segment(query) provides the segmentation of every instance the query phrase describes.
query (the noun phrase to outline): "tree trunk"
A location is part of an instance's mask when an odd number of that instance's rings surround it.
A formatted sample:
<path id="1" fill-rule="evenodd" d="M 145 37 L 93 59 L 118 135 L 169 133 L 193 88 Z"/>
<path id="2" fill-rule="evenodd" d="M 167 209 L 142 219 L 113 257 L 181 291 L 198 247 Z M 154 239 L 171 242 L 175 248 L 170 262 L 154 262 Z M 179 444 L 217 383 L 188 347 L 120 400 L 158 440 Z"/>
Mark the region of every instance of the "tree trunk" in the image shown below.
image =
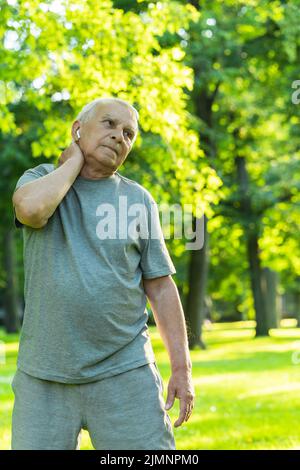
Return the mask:
<path id="1" fill-rule="evenodd" d="M 190 260 L 188 270 L 188 279 L 189 291 L 187 296 L 185 312 L 186 316 L 188 332 L 189 346 L 191 349 L 198 345 L 201 349 L 205 349 L 206 347 L 202 339 L 202 324 L 205 317 L 205 303 L 207 287 L 208 271 L 209 262 L 208 257 L 209 248 L 208 245 L 207 219 L 204 214 L 204 244 L 202 248 L 197 250 L 192 250 L 190 254 Z M 212 106 L 218 90 L 218 84 L 213 94 L 209 95 L 206 89 L 200 89 L 195 87 L 191 95 L 191 99 L 194 103 L 197 116 L 205 123 L 207 129 L 200 134 L 199 136 L 202 147 L 205 152 L 206 156 L 210 159 L 215 152 L 215 143 L 211 140 L 209 130 L 212 125 Z M 196 82 L 200 82 L 199 78 L 202 71 L 195 67 Z"/>
<path id="2" fill-rule="evenodd" d="M 258 243 L 259 235 L 259 221 L 257 217 L 253 212 L 249 187 L 249 180 L 245 158 L 241 156 L 235 157 L 235 162 L 237 170 L 237 178 L 239 186 L 240 198 L 240 207 L 247 243 L 247 252 L 250 271 L 250 276 L 256 316 L 256 336 L 263 336 L 268 335 L 268 331 L 267 314 L 265 305 L 265 301 L 262 289 L 262 273 L 260 263 Z"/>
<path id="3" fill-rule="evenodd" d="M 278 300 L 277 293 L 277 273 L 269 268 L 264 268 L 262 272 L 262 289 L 264 297 L 265 307 L 266 305 L 267 323 L 269 329 L 274 328 L 278 328 L 279 326 Z"/>
<path id="4" fill-rule="evenodd" d="M 257 234 L 252 233 L 248 234 L 247 247 L 248 258 L 250 271 L 250 275 L 252 290 L 254 298 L 254 304 L 256 315 L 256 336 L 267 336 L 269 332 L 265 302 L 264 296 L 262 290 L 262 271 L 260 265 L 259 253 L 258 246 L 258 238 Z"/>
<path id="5" fill-rule="evenodd" d="M 204 302 L 207 284 L 208 272 L 208 237 L 206 216 L 204 216 L 204 244 L 201 249 L 191 250 L 190 255 L 189 271 L 188 280 L 189 290 L 186 301 L 185 313 L 186 317 L 187 329 L 190 350 L 199 345 L 201 349 L 205 349 L 205 345 L 202 339 L 202 325 L 205 315 L 205 302 Z M 196 226 L 196 220 L 194 217 L 194 223 Z"/>
<path id="6" fill-rule="evenodd" d="M 300 328 L 300 292 L 295 292 L 294 296 L 294 300 L 296 309 L 295 315 L 297 322 L 296 326 L 298 327 L 296 328 Z"/>
<path id="7" fill-rule="evenodd" d="M 300 276 L 297 276 L 296 279 L 296 289 L 294 290 L 293 297 L 293 304 L 294 306 L 292 314 L 293 317 L 296 318 L 297 322 L 296 327 L 300 327 Z"/>
<path id="8" fill-rule="evenodd" d="M 14 232 L 12 228 L 8 228 L 4 233 L 3 242 L 3 256 L 4 268 L 6 275 L 6 285 L 4 297 L 4 309 L 5 313 L 4 320 L 4 325 L 7 333 L 17 333 L 20 329 L 20 325 L 19 306 L 18 299 L 17 278 L 15 266 L 15 255 Z"/>

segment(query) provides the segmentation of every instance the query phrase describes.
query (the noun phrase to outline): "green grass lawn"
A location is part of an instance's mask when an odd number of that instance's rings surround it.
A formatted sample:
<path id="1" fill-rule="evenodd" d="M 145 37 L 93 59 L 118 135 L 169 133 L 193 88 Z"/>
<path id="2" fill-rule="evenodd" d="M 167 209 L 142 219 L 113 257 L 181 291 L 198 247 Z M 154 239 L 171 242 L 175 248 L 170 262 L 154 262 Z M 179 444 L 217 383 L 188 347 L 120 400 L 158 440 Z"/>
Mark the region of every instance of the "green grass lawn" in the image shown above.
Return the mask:
<path id="1" fill-rule="evenodd" d="M 193 377 L 196 393 L 195 408 L 190 420 L 174 430 L 177 449 L 300 449 L 300 330 L 293 327 L 292 321 L 285 320 L 279 329 L 271 331 L 271 337 L 254 339 L 254 322 L 245 322 L 226 324 L 217 324 L 205 329 L 204 337 L 208 347 L 206 351 L 196 350 L 191 352 L 193 367 Z M 10 384 L 15 371 L 18 346 L 18 335 L 7 335 L 0 329 L 0 347 L 5 348 L 6 362 L 0 366 L 0 450 L 10 449 L 10 437 L 11 415 L 13 403 L 13 395 Z M 157 362 L 165 385 L 164 396 L 166 400 L 167 387 L 170 370 L 167 353 L 155 327 L 149 327 Z M 176 398 L 173 408 L 169 412 L 173 425 L 179 414 L 179 402 Z M 80 449 L 92 449 L 88 433 L 84 431 Z"/>

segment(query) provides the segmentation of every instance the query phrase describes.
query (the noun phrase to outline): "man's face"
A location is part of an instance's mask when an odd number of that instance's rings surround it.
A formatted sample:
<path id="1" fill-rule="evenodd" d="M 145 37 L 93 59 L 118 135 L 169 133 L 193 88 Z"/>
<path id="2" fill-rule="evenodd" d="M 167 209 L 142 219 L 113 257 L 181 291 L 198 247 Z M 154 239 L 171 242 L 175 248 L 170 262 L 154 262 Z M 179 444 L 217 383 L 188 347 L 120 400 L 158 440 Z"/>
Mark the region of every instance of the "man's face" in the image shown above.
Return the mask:
<path id="1" fill-rule="evenodd" d="M 73 137 L 77 142 L 76 129 L 80 129 L 80 138 L 78 143 L 84 155 L 87 164 L 95 168 L 99 162 L 99 168 L 105 167 L 109 170 L 115 171 L 123 162 L 131 150 L 134 138 L 137 132 L 137 123 L 134 111 L 124 105 L 117 103 L 108 103 L 99 105 L 94 110 L 88 121 L 81 123 L 78 121 L 73 122 L 72 133 Z"/>

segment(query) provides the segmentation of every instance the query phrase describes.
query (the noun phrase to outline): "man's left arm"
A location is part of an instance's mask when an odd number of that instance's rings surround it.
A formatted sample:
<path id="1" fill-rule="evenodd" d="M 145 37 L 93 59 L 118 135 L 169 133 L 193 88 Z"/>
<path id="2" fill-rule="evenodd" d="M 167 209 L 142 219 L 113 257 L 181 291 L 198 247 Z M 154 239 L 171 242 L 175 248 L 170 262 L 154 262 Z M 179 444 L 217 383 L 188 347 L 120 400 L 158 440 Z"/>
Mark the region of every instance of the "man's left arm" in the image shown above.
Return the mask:
<path id="1" fill-rule="evenodd" d="M 168 386 L 168 391 L 166 405 L 166 409 L 170 409 L 173 406 L 175 397 L 180 400 L 180 414 L 178 419 L 174 424 L 175 428 L 179 426 L 190 417 L 194 404 L 195 393 L 191 375 L 192 365 L 189 352 L 187 334 L 184 314 L 177 287 L 170 275 L 152 279 L 143 279 L 144 289 L 151 306 L 156 324 L 169 355 L 172 373 Z"/>

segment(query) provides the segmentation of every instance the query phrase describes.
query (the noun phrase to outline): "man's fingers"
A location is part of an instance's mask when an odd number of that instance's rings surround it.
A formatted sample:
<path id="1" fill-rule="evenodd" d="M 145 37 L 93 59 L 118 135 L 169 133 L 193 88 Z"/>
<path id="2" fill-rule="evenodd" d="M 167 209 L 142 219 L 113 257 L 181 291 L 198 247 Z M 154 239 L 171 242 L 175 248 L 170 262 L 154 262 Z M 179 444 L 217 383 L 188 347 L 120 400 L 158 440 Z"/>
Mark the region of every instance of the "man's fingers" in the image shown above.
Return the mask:
<path id="1" fill-rule="evenodd" d="M 168 387 L 168 391 L 166 403 L 165 408 L 167 410 L 171 408 L 173 406 L 175 398 L 175 388 L 169 383 Z"/>
<path id="2" fill-rule="evenodd" d="M 178 420 L 174 423 L 174 426 L 177 427 L 181 425 L 185 419 L 187 411 L 187 407 L 188 405 L 185 399 L 180 399 L 180 412 Z"/>
<path id="3" fill-rule="evenodd" d="M 189 417 L 190 418 L 193 408 L 194 407 L 192 403 L 189 405 L 188 406 L 186 414 L 185 421 L 188 421 Z"/>
<path id="4" fill-rule="evenodd" d="M 184 421 L 188 421 L 191 415 L 194 406 L 194 402 L 195 394 L 193 388 L 189 386 L 186 390 L 181 390 L 181 386 L 176 385 L 176 382 L 171 380 L 168 387 L 168 394 L 165 407 L 166 410 L 170 409 L 174 403 L 175 397 L 179 398 L 180 402 L 180 411 L 179 416 L 177 420 L 174 424 L 175 428 L 176 427 L 180 426 Z"/>
<path id="5" fill-rule="evenodd" d="M 189 401 L 188 399 L 180 399 L 180 412 L 178 420 L 174 423 L 174 426 L 177 427 L 181 425 L 184 421 L 188 421 L 189 417 L 190 418 L 194 405 L 193 401 Z"/>
<path id="6" fill-rule="evenodd" d="M 167 400 L 165 407 L 166 410 L 169 410 L 171 407 L 172 409 L 172 407 L 174 403 L 174 398 L 173 400 L 169 399 L 169 401 Z"/>

